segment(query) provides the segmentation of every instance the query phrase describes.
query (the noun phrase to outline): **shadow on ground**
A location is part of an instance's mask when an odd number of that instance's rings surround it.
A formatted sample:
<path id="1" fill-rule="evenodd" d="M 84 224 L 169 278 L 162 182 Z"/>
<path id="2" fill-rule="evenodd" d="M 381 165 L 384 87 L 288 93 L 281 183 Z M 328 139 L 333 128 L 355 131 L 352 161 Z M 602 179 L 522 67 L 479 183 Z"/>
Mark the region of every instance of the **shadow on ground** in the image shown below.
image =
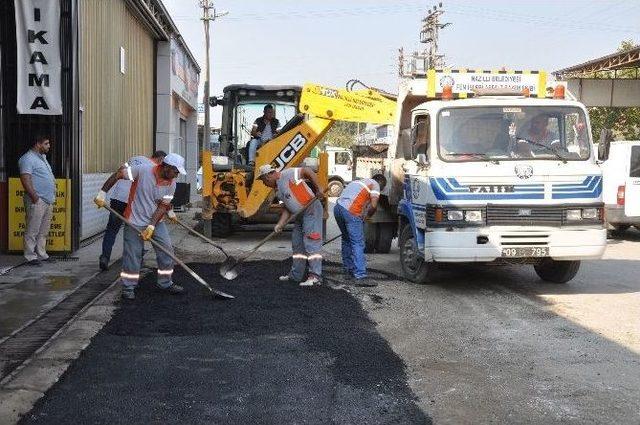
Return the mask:
<path id="1" fill-rule="evenodd" d="M 237 296 L 233 301 L 214 300 L 181 271 L 176 270 L 175 281 L 185 285 L 189 293 L 176 297 L 160 293 L 152 286 L 152 275 L 142 282 L 135 301 L 124 304 L 111 321 L 94 339 L 91 345 L 21 423 L 164 423 L 369 423 L 431 423 L 430 419 L 416 405 L 416 398 L 408 387 L 404 364 L 377 332 L 374 324 L 350 294 L 327 287 L 300 288 L 292 284 L 277 283 L 277 276 L 286 271 L 289 264 L 272 261 L 256 261 L 243 265 L 241 276 L 234 282 L 222 282 L 215 267 L 205 264 L 194 264 L 195 270 L 216 287 Z"/>

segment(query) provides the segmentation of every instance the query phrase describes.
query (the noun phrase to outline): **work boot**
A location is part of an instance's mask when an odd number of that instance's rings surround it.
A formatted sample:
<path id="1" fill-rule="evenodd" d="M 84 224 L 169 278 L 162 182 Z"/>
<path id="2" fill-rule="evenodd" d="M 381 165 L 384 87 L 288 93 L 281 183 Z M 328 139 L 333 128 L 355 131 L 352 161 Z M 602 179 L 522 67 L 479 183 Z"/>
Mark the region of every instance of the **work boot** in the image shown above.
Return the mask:
<path id="1" fill-rule="evenodd" d="M 29 260 L 26 264 L 26 265 L 31 266 L 42 266 L 42 262 L 41 261 L 37 259 L 32 259 L 34 260 Z"/>
<path id="2" fill-rule="evenodd" d="M 165 291 L 170 294 L 174 295 L 178 295 L 183 293 L 184 292 L 184 288 L 178 284 L 172 283 L 171 285 L 165 288 L 160 288 L 164 291 Z"/>
<path id="3" fill-rule="evenodd" d="M 315 275 L 311 274 L 310 274 L 305 281 L 299 283 L 299 286 L 307 287 L 310 286 L 320 285 L 321 282 L 319 277 Z"/>
<path id="4" fill-rule="evenodd" d="M 287 282 L 291 281 L 291 279 L 289 275 L 281 275 L 283 276 L 279 276 L 278 280 L 281 282 Z"/>
<path id="5" fill-rule="evenodd" d="M 109 266 L 109 259 L 102 255 L 99 258 L 99 268 L 103 271 L 104 271 L 108 270 Z"/>
<path id="6" fill-rule="evenodd" d="M 133 288 L 123 288 L 121 294 L 121 298 L 124 300 L 134 300 L 135 298 L 135 293 Z"/>
<path id="7" fill-rule="evenodd" d="M 43 259 L 40 261 L 51 264 L 57 262 L 57 260 L 52 257 L 48 257 L 45 259 Z"/>
<path id="8" fill-rule="evenodd" d="M 355 279 L 355 286 L 362 287 L 376 287 L 377 283 L 373 281 L 370 278 L 367 277 L 363 278 Z"/>

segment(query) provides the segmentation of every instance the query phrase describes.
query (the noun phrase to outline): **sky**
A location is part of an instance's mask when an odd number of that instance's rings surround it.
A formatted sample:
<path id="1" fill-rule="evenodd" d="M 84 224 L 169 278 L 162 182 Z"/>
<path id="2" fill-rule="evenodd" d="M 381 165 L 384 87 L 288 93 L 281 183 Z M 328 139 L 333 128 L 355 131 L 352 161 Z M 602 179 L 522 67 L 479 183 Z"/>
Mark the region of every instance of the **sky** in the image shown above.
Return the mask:
<path id="1" fill-rule="evenodd" d="M 425 48 L 419 42 L 421 20 L 436 1 L 396 0 L 270 0 L 210 0 L 218 12 L 229 12 L 211 24 L 211 95 L 220 95 L 224 86 L 235 83 L 262 84 L 301 84 L 311 82 L 342 88 L 349 79 L 356 78 L 367 84 L 396 93 L 398 48 L 403 47 L 408 52 Z M 553 71 L 614 52 L 621 41 L 630 39 L 640 45 L 640 1 L 636 0 L 499 0 L 467 1 L 443 1 L 444 14 L 441 22 L 453 24 L 440 31 L 440 51 L 449 67 L 493 69 L 499 68 Z M 198 0 L 162 0 L 203 71 L 205 54 L 202 12 Z M 213 124 L 219 123 L 220 110 L 211 112 Z M 200 100 L 204 77 L 202 72 L 200 79 Z"/>

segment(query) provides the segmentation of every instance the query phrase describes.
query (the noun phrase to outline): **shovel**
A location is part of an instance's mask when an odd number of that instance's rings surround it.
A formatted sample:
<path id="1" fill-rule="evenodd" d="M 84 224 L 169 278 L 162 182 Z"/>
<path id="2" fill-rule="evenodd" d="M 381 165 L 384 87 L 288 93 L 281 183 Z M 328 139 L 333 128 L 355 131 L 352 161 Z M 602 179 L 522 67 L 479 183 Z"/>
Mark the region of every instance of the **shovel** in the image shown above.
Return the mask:
<path id="1" fill-rule="evenodd" d="M 170 257 L 185 270 L 199 283 L 207 289 L 211 294 L 224 299 L 234 299 L 234 296 L 220 291 L 215 290 L 200 276 L 183 262 L 176 257 L 173 253 L 160 243 L 150 238 L 149 242 L 155 247 L 162 251 Z M 124 217 L 114 210 L 108 205 L 104 204 L 104 208 L 121 220 L 125 224 L 133 229 L 142 237 L 142 233 L 135 227 Z"/>
<path id="2" fill-rule="evenodd" d="M 174 222 L 184 228 L 191 233 L 199 237 L 219 250 L 224 254 L 227 259 L 230 257 L 221 246 L 217 244 L 212 240 L 204 235 L 198 232 L 181 221 L 176 218 Z"/>
<path id="3" fill-rule="evenodd" d="M 273 231 L 263 239 L 252 249 L 237 259 L 230 255 L 220 266 L 220 272 L 221 276 L 228 280 L 234 280 L 238 275 L 236 268 L 239 264 L 245 261 L 259 249 L 263 245 L 280 232 Z M 291 222 L 296 220 L 309 206 L 319 200 L 315 199 L 305 205 L 300 211 L 293 215 L 286 221 L 285 226 Z"/>

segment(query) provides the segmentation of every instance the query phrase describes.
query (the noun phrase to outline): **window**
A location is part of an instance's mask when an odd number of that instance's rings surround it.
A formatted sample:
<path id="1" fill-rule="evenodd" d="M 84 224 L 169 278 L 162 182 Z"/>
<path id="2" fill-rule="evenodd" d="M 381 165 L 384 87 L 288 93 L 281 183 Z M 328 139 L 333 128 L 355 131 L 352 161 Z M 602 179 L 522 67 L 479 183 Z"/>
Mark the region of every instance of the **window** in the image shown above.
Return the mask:
<path id="1" fill-rule="evenodd" d="M 335 157 L 335 164 L 338 165 L 351 165 L 351 155 L 347 152 L 336 152 Z"/>
<path id="2" fill-rule="evenodd" d="M 415 155 L 422 154 L 426 155 L 429 144 L 430 138 L 430 123 L 428 115 L 422 115 L 416 117 L 415 124 L 413 130 L 415 134 L 415 138 L 413 142 L 414 150 Z"/>
<path id="3" fill-rule="evenodd" d="M 440 157 L 446 161 L 515 160 L 521 159 L 568 160 L 587 160 L 590 156 L 590 141 L 584 113 L 581 109 L 573 107 L 537 106 L 476 107 L 450 108 L 440 111 L 438 119 L 438 149 Z"/>
<path id="4" fill-rule="evenodd" d="M 640 146 L 632 146 L 631 151 L 630 160 L 629 177 L 640 177 Z"/>

